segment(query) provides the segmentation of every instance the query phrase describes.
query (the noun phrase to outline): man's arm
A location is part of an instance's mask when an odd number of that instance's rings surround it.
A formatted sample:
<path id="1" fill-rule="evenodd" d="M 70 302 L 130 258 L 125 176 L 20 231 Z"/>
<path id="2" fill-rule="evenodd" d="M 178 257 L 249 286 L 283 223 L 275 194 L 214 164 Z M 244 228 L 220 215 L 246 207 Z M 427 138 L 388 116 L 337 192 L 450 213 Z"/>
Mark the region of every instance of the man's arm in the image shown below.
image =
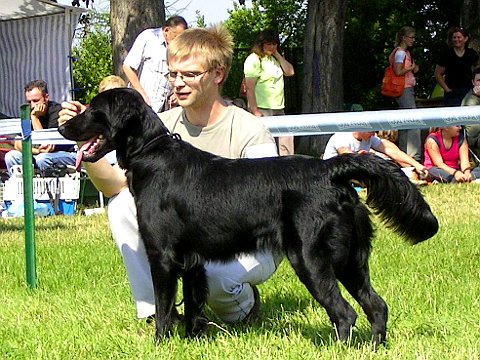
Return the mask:
<path id="1" fill-rule="evenodd" d="M 148 96 L 140 83 L 140 81 L 137 72 L 131 67 L 129 65 L 123 64 L 122 68 L 131 86 L 141 94 L 145 101 L 148 105 L 151 105 L 151 102 Z"/>
<path id="2" fill-rule="evenodd" d="M 104 157 L 95 163 L 90 163 L 84 162 L 83 165 L 90 179 L 97 190 L 102 192 L 106 197 L 111 197 L 117 194 L 127 186 L 127 181 L 123 170 L 116 166 L 112 166 Z M 58 125 L 62 125 L 76 115 L 86 110 L 86 107 L 77 101 L 70 102 L 62 102 L 62 109 L 59 113 Z"/>
<path id="3" fill-rule="evenodd" d="M 405 163 L 415 168 L 419 174 L 426 175 L 426 170 L 425 166 L 420 163 L 410 156 L 401 150 L 393 143 L 385 139 L 381 139 L 380 144 L 374 149 L 381 152 L 385 154 L 395 161 L 399 163 Z"/>
<path id="4" fill-rule="evenodd" d="M 47 113 L 47 104 L 43 103 L 41 104 L 36 104 L 30 113 L 30 116 L 33 130 L 39 130 L 43 129 L 43 127 L 40 120 L 40 117 L 45 116 Z"/>
<path id="5" fill-rule="evenodd" d="M 336 149 L 338 154 L 339 155 L 353 153 L 353 152 L 349 147 L 341 146 Z"/>

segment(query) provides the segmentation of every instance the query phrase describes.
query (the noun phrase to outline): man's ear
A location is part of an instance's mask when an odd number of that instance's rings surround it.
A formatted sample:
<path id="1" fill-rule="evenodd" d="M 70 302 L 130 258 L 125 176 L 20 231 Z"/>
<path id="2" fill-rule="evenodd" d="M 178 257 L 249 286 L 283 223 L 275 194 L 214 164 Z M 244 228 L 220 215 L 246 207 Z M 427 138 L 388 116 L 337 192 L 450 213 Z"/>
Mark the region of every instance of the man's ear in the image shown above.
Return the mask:
<path id="1" fill-rule="evenodd" d="M 225 69 L 221 67 L 217 67 L 214 71 L 215 74 L 214 81 L 217 84 L 222 84 L 225 80 Z"/>
<path id="2" fill-rule="evenodd" d="M 44 99 L 46 103 L 47 102 L 49 101 L 49 94 L 48 93 L 44 95 Z"/>

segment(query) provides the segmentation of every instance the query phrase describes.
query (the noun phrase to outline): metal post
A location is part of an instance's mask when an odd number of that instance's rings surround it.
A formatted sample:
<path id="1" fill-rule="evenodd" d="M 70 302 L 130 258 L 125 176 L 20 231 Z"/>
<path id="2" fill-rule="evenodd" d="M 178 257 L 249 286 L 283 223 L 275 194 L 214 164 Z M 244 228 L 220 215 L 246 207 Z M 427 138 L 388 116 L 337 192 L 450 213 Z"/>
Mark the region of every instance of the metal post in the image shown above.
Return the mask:
<path id="1" fill-rule="evenodd" d="M 26 278 L 28 286 L 32 289 L 36 288 L 36 262 L 35 239 L 34 207 L 33 190 L 33 185 L 32 181 L 33 177 L 32 154 L 31 124 L 30 115 L 30 106 L 27 104 L 22 104 L 20 108 L 22 133 L 22 159 L 23 181 L 24 203 L 25 244 L 26 272 Z"/>

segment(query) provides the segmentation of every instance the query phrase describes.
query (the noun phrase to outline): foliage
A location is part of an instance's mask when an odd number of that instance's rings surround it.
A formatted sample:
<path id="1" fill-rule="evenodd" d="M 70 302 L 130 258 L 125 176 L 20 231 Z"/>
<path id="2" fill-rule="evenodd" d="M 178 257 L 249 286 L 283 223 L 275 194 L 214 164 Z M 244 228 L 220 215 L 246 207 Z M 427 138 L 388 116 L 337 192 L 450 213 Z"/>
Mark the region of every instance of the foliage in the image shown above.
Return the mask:
<path id="1" fill-rule="evenodd" d="M 112 240 L 105 215 L 37 218 L 36 225 L 38 288 L 33 291 L 25 288 L 23 222 L 19 219 L 0 220 L 2 235 L 0 243 L 0 300 L 2 307 L 0 314 L 0 358 L 5 359 L 208 359 L 212 360 L 289 359 L 413 359 L 450 360 L 479 359 L 480 286 L 478 232 L 480 225 L 480 184 L 439 185 L 422 188 L 441 225 L 439 235 L 421 244 L 411 247 L 378 222 L 370 264 L 373 286 L 389 305 L 388 344 L 376 350 L 372 349 L 367 318 L 351 298 L 345 295 L 359 315 L 352 339 L 346 345 L 333 341 L 330 322 L 325 312 L 311 297 L 285 260 L 271 279 L 260 286 L 262 316 L 259 323 L 247 326 L 212 323 L 208 336 L 200 339 L 184 339 L 182 325 L 175 330 L 173 336 L 157 345 L 153 341 L 154 327 L 137 320 L 121 258 Z"/>
<path id="2" fill-rule="evenodd" d="M 92 98 L 98 93 L 98 84 L 104 77 L 113 74 L 112 49 L 109 14 L 92 11 L 89 14 L 89 19 L 83 23 L 83 28 L 77 30 L 72 53 L 75 60 L 73 64 L 73 74 L 76 93 L 75 98 L 84 103 L 89 103 Z"/>
<path id="3" fill-rule="evenodd" d="M 462 0 L 432 0 L 427 3 L 413 0 L 374 0 L 366 2 L 362 0 L 350 0 L 348 6 L 344 44 L 344 103 L 360 103 L 364 109 L 371 110 L 393 107 L 392 101 L 381 97 L 379 89 L 384 68 L 388 63 L 388 56 L 393 49 L 396 32 L 404 25 L 416 27 L 417 37 L 413 52 L 414 58 L 421 70 L 417 75 L 416 95 L 426 98 L 431 93 L 435 84 L 433 74 L 438 56 L 445 47 L 445 38 L 448 27 L 459 24 Z M 306 19 L 306 1 L 298 2 L 293 0 L 273 1 L 259 1 L 252 2 L 252 7 L 248 8 L 235 4 L 226 23 L 234 36 L 238 52 L 231 75 L 233 82 L 227 82 L 225 92 L 234 96 L 241 78 L 243 60 L 247 55 L 256 34 L 259 30 L 269 26 L 280 29 L 284 40 L 283 48 L 290 56 L 289 61 L 294 62 L 297 72 L 296 79 L 300 79 L 302 75 L 303 55 L 302 51 Z M 290 95 L 295 97 L 292 102 L 299 102 L 299 80 L 293 85 L 298 89 L 290 91 Z M 292 100 L 287 98 L 287 103 Z"/>
<path id="4" fill-rule="evenodd" d="M 204 15 L 201 15 L 200 11 L 198 9 L 196 12 L 196 27 L 199 28 L 206 28 L 206 24 Z"/>
<path id="5" fill-rule="evenodd" d="M 396 32 L 403 26 L 413 26 L 416 30 L 416 42 L 413 49 L 414 60 L 420 67 L 420 72 L 416 75 L 417 79 L 416 96 L 426 97 L 431 93 L 435 84 L 433 76 L 434 70 L 439 54 L 445 47 L 446 34 L 448 27 L 459 24 L 460 10 L 463 0 L 433 0 L 426 3 L 413 0 L 401 0 L 397 1 L 383 0 L 374 0 L 366 2 L 361 0 L 350 0 L 345 28 L 344 77 L 344 86 L 345 102 L 360 103 L 367 109 L 371 110 L 385 108 L 392 106 L 391 101 L 382 99 L 379 90 L 384 68 L 388 65 L 388 56 L 393 50 Z"/>

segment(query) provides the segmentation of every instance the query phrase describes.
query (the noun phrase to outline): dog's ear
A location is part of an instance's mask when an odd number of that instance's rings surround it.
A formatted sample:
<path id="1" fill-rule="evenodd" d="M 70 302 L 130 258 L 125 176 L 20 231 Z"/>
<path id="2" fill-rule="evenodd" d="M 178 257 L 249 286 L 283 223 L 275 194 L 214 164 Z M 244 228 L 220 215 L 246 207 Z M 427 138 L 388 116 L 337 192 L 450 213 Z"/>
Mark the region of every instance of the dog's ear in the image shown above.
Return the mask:
<path id="1" fill-rule="evenodd" d="M 112 131 L 112 135 L 115 139 L 117 151 L 117 158 L 120 166 L 124 168 L 128 166 L 129 159 L 143 150 L 144 145 L 152 139 L 162 134 L 168 133 L 167 129 L 163 124 L 156 113 L 145 102 L 140 94 L 134 90 L 130 89 L 112 89 L 115 90 L 115 103 L 111 104 L 111 114 L 114 118 L 109 120 L 114 124 Z"/>

